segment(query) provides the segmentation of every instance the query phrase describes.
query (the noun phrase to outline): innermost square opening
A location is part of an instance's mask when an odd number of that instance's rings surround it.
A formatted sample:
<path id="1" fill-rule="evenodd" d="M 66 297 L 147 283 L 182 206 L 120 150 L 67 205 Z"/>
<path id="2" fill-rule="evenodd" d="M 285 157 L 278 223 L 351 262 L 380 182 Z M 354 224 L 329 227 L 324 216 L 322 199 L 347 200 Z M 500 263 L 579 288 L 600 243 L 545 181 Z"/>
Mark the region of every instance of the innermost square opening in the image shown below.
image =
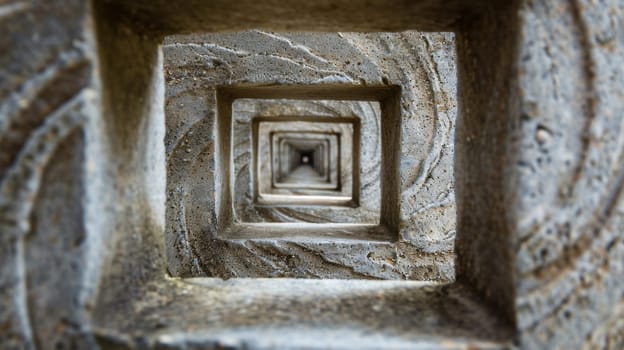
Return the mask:
<path id="1" fill-rule="evenodd" d="M 271 134 L 271 148 L 270 152 L 271 162 L 271 188 L 292 188 L 304 190 L 317 189 L 329 189 L 336 190 L 340 188 L 340 183 L 335 175 L 340 166 L 340 160 L 338 156 L 340 149 L 340 135 L 331 133 L 318 135 L 312 131 L 304 131 L 300 132 L 287 132 L 275 134 Z M 330 142 L 335 146 L 330 148 Z"/>

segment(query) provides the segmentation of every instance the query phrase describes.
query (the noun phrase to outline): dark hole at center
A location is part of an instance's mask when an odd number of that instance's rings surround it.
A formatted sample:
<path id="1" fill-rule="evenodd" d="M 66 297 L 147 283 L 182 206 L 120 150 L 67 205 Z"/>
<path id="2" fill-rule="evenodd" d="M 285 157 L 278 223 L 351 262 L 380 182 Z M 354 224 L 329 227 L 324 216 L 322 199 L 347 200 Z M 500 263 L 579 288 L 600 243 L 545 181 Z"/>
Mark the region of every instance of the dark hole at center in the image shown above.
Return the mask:
<path id="1" fill-rule="evenodd" d="M 300 160 L 299 165 L 306 165 L 314 167 L 314 152 L 313 150 L 311 151 L 305 151 L 301 152 L 300 156 Z"/>

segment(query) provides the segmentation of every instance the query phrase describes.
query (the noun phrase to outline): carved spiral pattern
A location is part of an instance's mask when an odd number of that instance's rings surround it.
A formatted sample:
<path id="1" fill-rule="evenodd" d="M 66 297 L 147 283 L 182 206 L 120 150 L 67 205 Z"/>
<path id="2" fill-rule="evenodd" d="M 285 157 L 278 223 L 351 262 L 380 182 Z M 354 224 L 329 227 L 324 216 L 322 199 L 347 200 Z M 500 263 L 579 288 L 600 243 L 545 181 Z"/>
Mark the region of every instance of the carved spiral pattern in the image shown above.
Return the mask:
<path id="1" fill-rule="evenodd" d="M 178 260 L 170 265 L 170 269 L 184 275 L 193 275 L 200 270 L 207 271 L 212 264 L 193 249 L 210 249 L 201 243 L 194 248 L 193 241 L 205 241 L 205 235 L 215 235 L 216 217 L 209 212 L 216 206 L 213 184 L 208 184 L 214 176 L 215 161 L 202 150 L 214 142 L 216 116 L 214 90 L 217 85 L 242 84 L 392 84 L 401 86 L 402 127 L 401 154 L 401 239 L 405 241 L 405 254 L 439 254 L 443 267 L 436 279 L 446 279 L 451 274 L 455 218 L 453 174 L 452 168 L 454 127 L 456 111 L 456 82 L 454 44 L 452 34 L 424 34 L 413 32 L 394 34 L 304 34 L 300 33 L 282 34 L 251 31 L 239 33 L 175 37 L 167 39 L 164 49 L 165 57 L 168 171 L 168 215 L 170 254 Z M 247 222 L 369 222 L 379 210 L 379 172 L 381 152 L 379 136 L 380 121 L 371 105 L 365 102 L 341 104 L 337 101 L 296 101 L 290 104 L 275 104 L 271 107 L 258 101 L 235 112 L 246 117 L 233 122 L 233 179 L 235 212 Z M 367 121 L 361 144 L 361 207 L 354 211 L 342 211 L 320 208 L 254 208 L 249 188 L 252 179 L 249 167 L 251 156 L 249 132 L 244 120 L 263 113 L 282 113 L 286 111 L 296 114 L 358 116 Z M 423 278 L 423 274 L 409 272 L 415 265 L 407 263 L 389 275 L 380 271 L 382 263 L 371 256 L 361 261 L 340 262 L 339 264 L 362 264 L 371 268 L 367 273 L 376 278 L 393 278 L 400 275 L 416 279 Z M 329 264 L 332 259 L 322 248 L 320 265 Z M 246 275 L 245 267 L 226 275 Z M 260 259 L 264 253 L 256 251 L 253 259 Z M 275 270 L 277 266 L 269 264 L 267 270 Z M 198 174 L 188 178 L 188 173 Z"/>
<path id="2" fill-rule="evenodd" d="M 518 281 L 517 302 L 519 325 L 524 331 L 535 332 L 539 329 L 549 332 L 578 325 L 581 318 L 583 327 L 567 334 L 565 339 L 549 333 L 548 340 L 552 344 L 580 344 L 585 333 L 599 323 L 598 313 L 609 314 L 610 304 L 604 300 L 618 301 L 616 284 L 621 273 L 614 262 L 622 259 L 624 252 L 618 230 L 622 231 L 622 196 L 624 184 L 624 120 L 611 111 L 623 108 L 621 103 L 609 99 L 610 91 L 605 91 L 603 86 L 609 86 L 608 76 L 623 69 L 606 64 L 607 45 L 600 44 L 601 26 L 591 24 L 598 10 L 582 1 L 572 0 L 553 3 L 538 2 L 526 19 L 523 67 L 528 68 L 521 80 L 525 116 L 522 122 L 521 156 L 517 161 L 520 176 L 519 187 L 525 191 L 518 201 L 517 273 Z M 543 347 L 545 339 L 527 337 L 528 346 Z M 599 303 L 587 308 L 578 306 L 586 302 Z"/>

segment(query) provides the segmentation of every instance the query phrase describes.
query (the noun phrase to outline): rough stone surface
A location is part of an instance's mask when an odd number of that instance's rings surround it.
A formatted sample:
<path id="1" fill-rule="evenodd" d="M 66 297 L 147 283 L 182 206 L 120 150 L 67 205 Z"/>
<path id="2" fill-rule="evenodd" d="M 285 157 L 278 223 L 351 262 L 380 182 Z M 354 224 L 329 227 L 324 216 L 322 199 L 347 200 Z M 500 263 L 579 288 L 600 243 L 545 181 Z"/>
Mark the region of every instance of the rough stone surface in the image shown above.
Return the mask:
<path id="1" fill-rule="evenodd" d="M 467 281 L 487 296 L 491 304 L 516 322 L 521 344 L 527 348 L 573 348 L 583 344 L 589 348 L 621 348 L 622 327 L 617 325 L 623 300 L 623 204 L 624 165 L 622 156 L 624 99 L 622 95 L 624 32 L 623 28 L 624 4 L 621 0 L 599 3 L 582 1 L 522 2 L 507 10 L 495 7 L 468 23 L 458 32 L 459 80 L 466 86 L 459 98 L 473 103 L 464 108 L 457 124 L 455 174 L 459 213 L 457 226 L 458 280 Z"/>
<path id="2" fill-rule="evenodd" d="M 624 1 L 618 0 L 412 1 L 408 2 L 328 0 L 314 1 L 181 1 L 174 6 L 163 0 L 34 1 L 1 1 L 0 6 L 0 238 L 0 349 L 74 349 L 325 348 L 421 348 L 624 349 L 624 198 L 624 117 Z M 456 217 L 456 282 L 446 285 L 426 285 L 422 282 L 349 280 L 168 278 L 166 207 L 167 151 L 163 57 L 158 48 L 165 35 L 223 30 L 253 30 L 291 32 L 311 30 L 340 32 L 420 30 L 456 32 L 458 71 L 458 111 L 454 149 Z M 212 140 L 214 118 L 198 119 L 206 138 Z M 369 49 L 372 35 L 350 33 L 349 38 Z M 204 152 L 208 163 L 215 144 L 207 142 Z M 215 193 L 214 183 L 205 182 L 204 194 Z M 197 116 L 207 116 L 205 105 L 198 105 Z M 208 212 L 192 216 L 203 223 Z"/>
<path id="3" fill-rule="evenodd" d="M 605 333 L 604 347 L 622 347 L 622 327 L 615 321 L 623 318 L 624 244 L 622 237 L 624 226 L 624 87 L 624 3 L 620 1 L 601 4 L 587 1 L 534 4 L 523 8 L 520 56 L 524 58 L 518 78 L 521 113 L 514 119 L 510 142 L 515 151 L 512 157 L 510 189 L 521 193 L 511 200 L 513 224 L 516 229 L 513 242 L 516 252 L 516 302 L 518 325 L 525 333 L 525 344 L 530 347 L 573 347 L 583 343 L 591 344 L 591 337 L 603 327 L 611 328 Z M 559 331 L 564 329 L 576 330 L 570 334 Z"/>
<path id="4" fill-rule="evenodd" d="M 146 297 L 134 301 L 126 300 L 105 305 L 107 309 L 136 309 L 130 318 L 122 313 L 101 320 L 98 336 L 100 344 L 117 344 L 123 349 L 131 349 L 141 345 L 150 348 L 200 348 L 208 343 L 211 347 L 256 348 L 306 348 L 311 342 L 320 348 L 352 348 L 355 341 L 357 348 L 374 349 L 390 347 L 428 349 L 446 341 L 449 349 L 469 348 L 466 344 L 485 349 L 499 349 L 509 334 L 504 325 L 490 315 L 487 310 L 477 309 L 469 291 L 457 285 L 438 285 L 412 281 L 321 280 L 285 279 L 233 279 L 225 281 L 219 279 L 191 278 L 183 281 L 171 280 L 147 285 L 145 291 Z M 376 336 L 375 332 L 396 332 L 402 335 L 390 341 Z M 107 333 L 103 329 L 122 329 L 130 337 L 111 332 Z M 210 315 L 191 311 L 195 309 L 211 309 Z M 132 337 L 137 334 L 150 334 L 146 338 L 138 340 Z M 253 299 L 249 299 L 249 289 L 257 290 Z M 302 312 L 292 313 L 294 307 Z M 266 302 L 273 299 L 280 302 Z M 313 339 L 318 336 L 325 339 Z"/>
<path id="5" fill-rule="evenodd" d="M 98 104 L 93 63 L 95 54 L 87 5 L 81 1 L 69 1 L 62 3 L 8 1 L 0 5 L 0 135 L 0 301 L 0 348 L 14 349 L 40 347 L 48 344 L 64 346 L 68 334 L 78 334 L 87 323 L 85 305 L 93 299 L 94 282 L 99 274 L 85 265 L 92 241 L 85 231 L 85 214 L 86 190 L 83 182 L 85 174 L 86 128 L 97 115 L 94 106 Z M 96 262 L 98 257 L 96 252 L 91 258 Z"/>
<path id="6" fill-rule="evenodd" d="M 453 34 L 407 32 L 398 34 L 368 34 L 340 33 L 334 34 L 274 33 L 251 31 L 239 33 L 167 37 L 164 48 L 166 83 L 168 174 L 168 238 L 170 259 L 170 272 L 179 276 L 197 276 L 191 271 L 204 271 L 199 276 L 238 277 L 289 276 L 335 278 L 350 277 L 343 272 L 352 270 L 352 278 L 388 278 L 449 281 L 453 279 L 453 249 L 455 213 L 452 169 L 454 124 L 456 111 L 456 79 Z M 290 239 L 195 243 L 191 237 L 212 236 L 218 239 L 216 205 L 203 190 L 213 186 L 215 162 L 211 159 L 216 132 L 210 130 L 218 116 L 214 90 L 221 85 L 252 84 L 282 84 L 315 85 L 330 83 L 365 85 L 385 84 L 401 87 L 400 189 L 400 232 L 391 233 L 399 242 L 395 244 L 365 241 L 342 243 L 320 241 L 313 244 L 298 241 L 295 232 Z M 379 172 L 382 157 L 381 124 L 392 122 L 383 118 L 371 102 L 272 100 L 234 100 L 232 109 L 233 137 L 233 168 L 235 220 L 243 222 L 374 223 L 379 221 L 380 187 L 383 180 Z M 250 120 L 254 117 L 279 115 L 358 117 L 361 125 L 360 205 L 356 208 L 255 207 L 252 192 L 252 153 Z M 201 176 L 188 177 L 188 165 Z M 341 246 L 351 252 L 343 258 L 339 257 Z M 212 212 L 200 217 L 194 213 L 198 210 Z M 190 251 L 177 248 L 183 245 L 194 247 Z M 197 261 L 202 264 L 193 268 L 191 263 Z M 185 220 L 181 220 L 181 213 L 187 213 Z M 252 264 L 236 263 L 241 259 Z"/>

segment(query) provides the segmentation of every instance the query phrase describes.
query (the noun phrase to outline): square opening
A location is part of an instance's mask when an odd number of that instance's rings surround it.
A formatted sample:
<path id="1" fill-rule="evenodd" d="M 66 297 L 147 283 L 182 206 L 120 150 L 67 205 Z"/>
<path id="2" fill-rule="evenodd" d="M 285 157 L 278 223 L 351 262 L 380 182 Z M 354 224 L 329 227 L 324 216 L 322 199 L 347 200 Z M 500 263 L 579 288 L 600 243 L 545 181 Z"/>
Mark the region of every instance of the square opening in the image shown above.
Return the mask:
<path id="1" fill-rule="evenodd" d="M 325 206 L 342 206 L 357 207 L 359 200 L 359 118 L 348 118 L 281 116 L 283 117 L 256 117 L 252 119 L 252 149 L 253 205 L 258 206 L 294 206 L 300 205 Z M 240 144 L 234 140 L 235 145 Z"/>
<path id="2" fill-rule="evenodd" d="M 368 87 L 341 85 L 296 85 L 276 86 L 221 86 L 217 88 L 217 149 L 220 155 L 217 167 L 220 174 L 222 192 L 217 202 L 219 207 L 217 220 L 221 226 L 217 236 L 229 239 L 278 238 L 311 239 L 315 237 L 330 239 L 396 240 L 398 233 L 398 209 L 395 201 L 381 201 L 381 197 L 390 198 L 398 196 L 398 132 L 400 115 L 395 107 L 400 96 L 399 87 Z M 292 132 L 307 131 L 334 133 L 336 153 L 336 170 L 335 190 L 307 189 L 307 194 L 294 194 L 292 189 L 273 187 L 270 181 L 272 176 L 268 170 L 273 162 L 269 158 L 272 133 L 291 132 L 291 142 L 302 142 L 304 135 L 293 141 Z M 360 164 L 361 136 L 362 131 L 369 141 L 377 140 L 381 155 L 377 164 Z M 310 116 L 320 106 L 336 112 L 332 115 L 323 114 Z M 280 116 L 285 111 L 298 111 L 301 115 Z M 363 185 L 360 176 L 361 170 L 372 169 L 366 172 Z M 353 110 L 370 112 L 361 118 Z M 331 149 L 331 137 L 327 142 Z M 267 174 L 264 182 L 263 173 Z"/>
<path id="3" fill-rule="evenodd" d="M 504 298 L 508 290 L 490 292 L 482 283 L 506 276 L 485 277 L 483 260 L 459 257 L 462 280 L 441 286 L 435 283 L 455 281 L 454 252 L 455 224 L 454 183 L 440 180 L 446 176 L 452 180 L 456 85 L 454 34 L 446 33 L 279 33 L 253 31 L 242 33 L 217 33 L 166 38 L 163 48 L 164 58 L 167 183 L 167 269 L 173 277 L 198 277 L 181 280 L 162 278 L 128 298 L 125 289 L 115 296 L 104 295 L 116 308 L 123 304 L 125 310 L 149 310 L 133 317 L 98 317 L 99 329 L 119 329 L 138 337 L 149 332 L 154 344 L 168 346 L 181 331 L 203 333 L 192 344 L 208 344 L 215 339 L 225 339 L 234 332 L 234 336 L 257 342 L 260 333 L 237 333 L 244 328 L 269 332 L 295 325 L 308 332 L 326 324 L 328 334 L 345 336 L 346 348 L 364 331 L 382 335 L 384 342 L 398 333 L 407 345 L 435 345 L 459 339 L 460 345 L 494 347 L 488 340 L 506 342 L 510 337 L 504 324 L 498 322 L 481 303 L 481 293 L 494 300 L 500 292 Z M 401 121 L 380 137 L 400 150 L 384 160 L 379 172 L 389 174 L 389 184 L 381 180 L 382 202 L 389 201 L 394 208 L 380 208 L 379 225 L 343 224 L 317 224 L 315 229 L 301 223 L 240 224 L 236 222 L 232 148 L 232 105 L 238 99 L 277 99 L 378 101 L 382 112 Z M 243 21 L 218 22 L 229 11 L 205 5 L 176 8 L 144 13 L 153 5 L 142 3 L 137 12 L 131 3 L 98 1 L 99 12 L 111 32 L 119 35 L 116 10 L 127 9 L 131 20 L 160 19 L 153 23 L 164 33 L 189 32 L 198 29 L 209 32 L 280 23 L 279 29 L 288 30 L 294 25 L 284 15 L 240 25 Z M 453 30 L 459 14 L 473 14 L 465 9 L 428 8 L 424 11 L 402 12 L 385 4 L 376 8 L 379 18 L 393 18 L 387 28 L 427 28 L 435 30 Z M 304 16 L 294 27 L 330 31 L 343 25 L 346 13 L 363 13 L 359 7 L 369 5 L 337 2 L 336 13 L 317 26 Z M 161 257 L 144 246 L 134 251 L 128 248 L 140 243 L 129 240 L 120 249 L 141 254 L 122 256 L 138 259 L 112 272 L 140 269 Z M 359 20 L 352 30 L 373 31 L 387 30 L 384 24 Z M 464 232 L 464 252 L 478 246 L 486 239 Z M 479 91 L 463 92 L 469 104 L 490 100 Z M 175 323 L 175 331 L 150 317 L 155 309 L 158 317 Z M 320 340 L 306 338 L 298 345 L 323 347 Z M 134 76 L 132 70 L 120 66 L 116 66 L 124 80 Z M 144 290 L 158 291 L 159 300 L 146 300 Z M 417 18 L 419 23 L 394 19 L 404 12 L 409 20 Z M 463 38 L 465 46 L 476 45 L 480 40 Z M 489 82 L 500 70 L 496 70 L 481 77 Z M 470 35 L 492 31 L 488 29 L 469 29 Z M 301 3 L 314 19 L 315 9 Z M 478 242 L 466 248 L 466 236 Z M 389 66 L 401 67 L 405 72 L 388 71 Z M 295 50 L 304 58 L 288 57 Z M 268 280 L 263 277 L 296 277 Z M 353 326 L 357 334 L 344 332 Z M 368 53 L 377 60 L 364 60 Z M 488 219 L 475 214 L 475 221 Z M 464 46 L 464 56 L 473 57 Z M 367 279 L 385 279 L 398 281 L 371 281 Z M 179 19 L 189 19 L 195 27 Z M 430 20 L 427 13 L 438 16 Z"/>
<path id="4" fill-rule="evenodd" d="M 169 218 L 172 237 L 193 230 L 190 242 L 197 268 L 174 274 L 195 277 L 206 271 L 217 277 L 274 277 L 367 278 L 453 281 L 453 246 L 455 227 L 453 160 L 456 82 L 454 36 L 450 33 L 273 33 L 252 31 L 236 33 L 198 34 L 166 38 L 163 46 L 166 88 L 167 148 L 169 152 Z M 288 178 L 306 155 L 314 181 Z M 254 263 L 227 265 L 243 253 L 248 256 L 251 248 Z M 350 271 L 332 272 L 337 263 Z M 310 261 L 311 250 L 324 262 Z M 390 52 L 368 51 L 390 47 Z"/>

